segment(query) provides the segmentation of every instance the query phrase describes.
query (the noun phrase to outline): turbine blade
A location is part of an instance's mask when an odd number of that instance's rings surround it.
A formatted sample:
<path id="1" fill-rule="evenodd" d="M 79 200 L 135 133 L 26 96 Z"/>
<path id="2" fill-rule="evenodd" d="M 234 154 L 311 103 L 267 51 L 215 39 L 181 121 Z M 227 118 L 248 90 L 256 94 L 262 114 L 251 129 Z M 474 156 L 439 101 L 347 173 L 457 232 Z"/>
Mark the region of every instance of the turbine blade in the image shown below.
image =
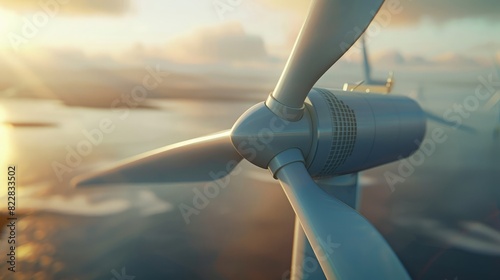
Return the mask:
<path id="1" fill-rule="evenodd" d="M 194 139 L 172 145 L 145 153 L 124 161 L 104 170 L 74 178 L 72 184 L 78 187 L 96 185 L 119 183 L 139 183 L 184 182 L 207 181 L 214 180 L 225 176 L 240 162 L 242 158 L 232 145 L 230 138 L 230 131 L 225 131 L 217 134 Z"/>
<path id="2" fill-rule="evenodd" d="M 367 84 L 371 84 L 372 83 L 371 76 L 371 69 L 367 52 L 367 49 L 365 40 L 365 36 L 363 36 L 361 37 L 362 47 L 363 61 L 364 69 L 364 73 L 365 81 L 367 81 Z"/>
<path id="3" fill-rule="evenodd" d="M 363 217 L 356 211 L 323 191 L 315 184 L 302 162 L 295 162 L 284 166 L 276 174 L 310 242 L 324 272 L 328 279 L 410 279 L 406 271 L 396 255 L 378 231 Z"/>
<path id="4" fill-rule="evenodd" d="M 314 0 L 307 18 L 302 28 L 288 61 L 272 96 L 275 100 L 284 105 L 293 108 L 301 108 L 308 93 L 316 82 L 356 41 L 367 27 L 382 4 L 384 0 Z"/>
<path id="5" fill-rule="evenodd" d="M 457 124 L 446 120 L 439 116 L 433 113 L 424 110 L 426 117 L 430 120 L 434 121 L 443 125 L 459 129 L 466 132 L 473 134 L 477 133 L 477 130 L 474 128 L 463 124 L 458 126 L 457 125 Z"/>

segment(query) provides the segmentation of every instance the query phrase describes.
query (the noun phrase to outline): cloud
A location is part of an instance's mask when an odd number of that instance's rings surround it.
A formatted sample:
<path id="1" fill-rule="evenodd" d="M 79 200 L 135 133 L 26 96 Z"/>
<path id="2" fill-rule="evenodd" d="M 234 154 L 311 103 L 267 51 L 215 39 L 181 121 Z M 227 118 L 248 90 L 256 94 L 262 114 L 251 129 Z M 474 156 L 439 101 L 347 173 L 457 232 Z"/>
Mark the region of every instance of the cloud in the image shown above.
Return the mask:
<path id="1" fill-rule="evenodd" d="M 476 60 L 472 58 L 456 53 L 452 52 L 447 52 L 449 53 L 444 53 L 436 56 L 431 59 L 431 61 L 439 65 L 445 65 L 455 67 L 477 66 L 481 64 Z"/>
<path id="2" fill-rule="evenodd" d="M 310 5 L 311 1 L 297 0 L 258 0 L 259 4 L 269 8 L 286 9 L 294 12 L 303 13 L 307 10 Z"/>
<path id="3" fill-rule="evenodd" d="M 470 18 L 500 21 L 498 15 L 500 12 L 500 7 L 497 0 L 478 0 L 474 1 L 468 0 L 421 0 L 417 1 L 407 0 L 387 0 L 382 8 L 386 10 L 398 11 L 392 14 L 391 24 L 404 25 L 415 24 L 424 19 L 428 19 L 438 23 L 443 23 L 452 20 Z"/>
<path id="4" fill-rule="evenodd" d="M 468 18 L 476 18 L 499 21 L 500 7 L 497 0 L 438 0 L 440 1 L 432 0 L 386 0 L 382 8 L 391 12 L 391 24 L 400 25 L 406 25 L 415 24 L 426 18 L 438 23 L 442 23 L 450 20 Z M 311 1 L 295 0 L 259 0 L 260 4 L 266 7 L 277 9 L 282 11 L 285 10 L 295 12 L 301 15 L 305 15 Z"/>
<path id="5" fill-rule="evenodd" d="M 46 197 L 36 197 L 23 195 L 23 200 L 27 202 L 25 209 L 29 211 L 33 211 L 59 213 L 67 215 L 96 217 L 113 215 L 125 212 L 133 209 L 139 212 L 141 216 L 150 216 L 171 211 L 173 207 L 171 204 L 161 199 L 153 192 L 149 190 L 138 190 L 140 191 L 120 192 L 89 192 L 85 194 L 78 194 L 70 196 L 66 196 L 58 194 Z"/>
<path id="6" fill-rule="evenodd" d="M 166 50 L 167 58 L 175 62 L 186 63 L 203 63 L 226 62 L 262 62 L 270 59 L 265 47 L 263 39 L 258 36 L 247 34 L 242 27 L 240 23 L 230 22 L 220 25 L 207 27 L 203 27 L 183 36 L 174 39 L 167 44 Z"/>
<path id="7" fill-rule="evenodd" d="M 28 12 L 43 11 L 52 13 L 59 12 L 63 14 L 76 15 L 91 15 L 95 14 L 112 15 L 119 15 L 127 12 L 130 8 L 130 0 L 66 0 L 19 0 L 15 1 L 7 0 L 0 0 L 0 7 L 6 9 L 23 12 Z"/>
<path id="8" fill-rule="evenodd" d="M 494 57 L 496 53 L 500 51 L 500 42 L 490 41 L 482 43 L 473 46 L 466 51 L 469 53 L 479 55 L 483 55 L 491 57 Z"/>
<path id="9" fill-rule="evenodd" d="M 387 64 L 394 65 L 403 64 L 407 62 L 405 58 L 400 52 L 393 50 L 389 50 L 387 51 L 381 52 L 374 55 L 372 61 L 376 64 Z"/>
<path id="10" fill-rule="evenodd" d="M 73 69 L 96 68 L 102 68 L 119 67 L 120 65 L 116 59 L 110 55 L 106 54 L 94 54 L 90 55 L 85 53 L 83 50 L 74 48 L 64 47 L 58 48 L 40 47 L 34 52 L 14 53 L 9 53 L 10 57 L 15 60 L 18 64 L 20 63 L 29 68 L 33 68 L 38 70 L 43 69 L 64 69 L 68 70 Z M 0 57 L 0 63 L 7 65 L 5 57 Z"/>
<path id="11" fill-rule="evenodd" d="M 426 57 L 422 56 L 405 54 L 393 49 L 389 49 L 371 53 L 369 57 L 372 67 L 376 69 L 380 68 L 409 67 L 416 67 L 420 68 L 425 67 L 434 69 L 439 68 L 455 69 L 460 68 L 474 68 L 489 65 L 480 58 L 465 55 L 455 52 L 447 52 L 431 57 Z M 352 50 L 350 55 L 344 57 L 339 61 L 342 63 L 348 62 L 358 64 L 362 64 L 362 57 L 360 53 Z"/>

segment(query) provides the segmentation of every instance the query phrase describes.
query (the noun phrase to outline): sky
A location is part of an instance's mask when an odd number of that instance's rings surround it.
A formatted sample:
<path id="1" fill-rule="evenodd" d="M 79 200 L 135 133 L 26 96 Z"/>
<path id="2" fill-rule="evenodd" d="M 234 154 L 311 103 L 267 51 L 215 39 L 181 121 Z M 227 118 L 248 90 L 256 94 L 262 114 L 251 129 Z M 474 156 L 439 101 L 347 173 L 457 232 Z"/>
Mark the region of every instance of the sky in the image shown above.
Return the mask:
<path id="1" fill-rule="evenodd" d="M 292 47 L 311 1 L 286 0 L 163 0 L 110 0 L 106 1 L 92 0 L 0 0 L 0 51 L 22 56 L 41 55 L 47 50 L 64 53 L 70 52 L 93 56 L 108 56 L 118 59 L 131 59 L 135 57 L 159 57 L 179 63 L 211 63 L 222 61 L 252 63 L 277 59 L 286 59 Z M 495 57 L 500 61 L 500 6 L 496 0 L 439 0 L 388 0 L 372 25 L 368 37 L 370 51 L 375 58 L 379 57 L 383 60 L 403 60 L 407 61 L 424 60 L 460 62 L 480 61 L 487 62 Z"/>

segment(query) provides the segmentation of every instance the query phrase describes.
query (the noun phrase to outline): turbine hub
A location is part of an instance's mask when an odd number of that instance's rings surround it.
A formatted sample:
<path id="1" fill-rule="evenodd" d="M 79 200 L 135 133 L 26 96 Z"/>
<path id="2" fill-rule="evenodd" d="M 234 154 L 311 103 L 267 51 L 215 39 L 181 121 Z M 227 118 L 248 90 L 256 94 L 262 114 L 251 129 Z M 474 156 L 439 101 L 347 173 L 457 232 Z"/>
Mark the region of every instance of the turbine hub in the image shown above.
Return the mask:
<path id="1" fill-rule="evenodd" d="M 263 102 L 261 102 L 252 107 L 243 114 L 234 125 L 231 132 L 231 139 L 234 146 L 241 156 L 256 165 L 262 168 L 267 168 L 270 162 L 275 156 L 284 151 L 293 148 L 299 149 L 306 159 L 310 152 L 313 138 L 312 122 L 308 107 L 299 121 L 287 121 L 274 114 Z"/>

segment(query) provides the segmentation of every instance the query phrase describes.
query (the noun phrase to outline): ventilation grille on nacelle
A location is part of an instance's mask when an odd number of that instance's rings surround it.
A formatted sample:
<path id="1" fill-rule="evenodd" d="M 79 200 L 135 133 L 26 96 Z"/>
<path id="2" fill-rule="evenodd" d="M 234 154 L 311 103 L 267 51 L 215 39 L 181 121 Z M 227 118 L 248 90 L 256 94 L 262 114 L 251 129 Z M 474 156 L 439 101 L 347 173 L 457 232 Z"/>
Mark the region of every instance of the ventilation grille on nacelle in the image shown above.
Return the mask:
<path id="1" fill-rule="evenodd" d="M 333 175 L 336 168 L 343 164 L 352 153 L 355 145 L 357 130 L 357 123 L 355 113 L 351 108 L 329 91 L 319 89 L 315 89 L 322 94 L 327 103 L 330 108 L 330 115 L 332 120 L 333 132 L 331 147 L 326 164 L 319 174 L 319 176 Z"/>

